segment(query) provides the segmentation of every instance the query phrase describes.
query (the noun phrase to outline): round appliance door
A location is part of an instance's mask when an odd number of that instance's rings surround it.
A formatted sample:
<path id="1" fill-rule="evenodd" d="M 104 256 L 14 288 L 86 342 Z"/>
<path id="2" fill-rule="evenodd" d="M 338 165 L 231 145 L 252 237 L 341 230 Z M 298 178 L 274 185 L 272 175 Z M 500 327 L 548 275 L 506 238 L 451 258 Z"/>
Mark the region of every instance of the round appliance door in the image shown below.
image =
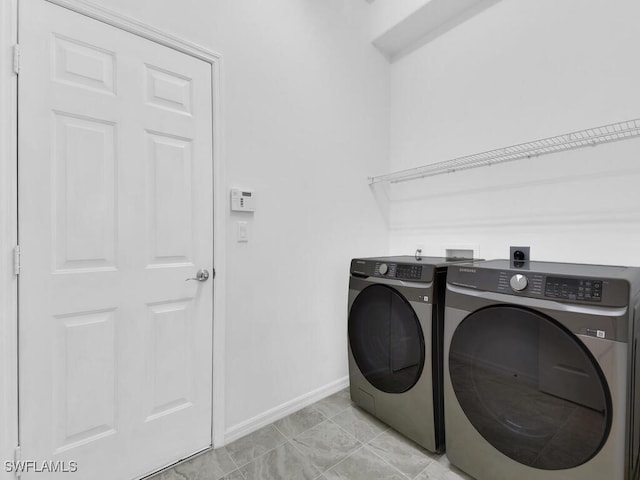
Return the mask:
<path id="1" fill-rule="evenodd" d="M 517 462 L 537 469 L 550 470 L 568 469 L 583 464 L 597 454 L 607 439 L 612 421 L 611 395 L 603 374 L 594 357 L 577 337 L 556 321 L 536 311 L 518 307 L 504 305 L 488 307 L 470 314 L 462 321 L 453 334 L 448 361 L 452 386 L 460 406 L 475 429 L 495 448 Z"/>
<path id="2" fill-rule="evenodd" d="M 425 361 L 425 349 L 423 333 L 418 318 L 407 300 L 396 290 L 385 285 L 371 285 L 362 290 L 353 303 L 349 313 L 348 326 L 348 334 L 352 354 L 361 373 L 378 390 L 389 393 L 402 393 L 413 387 L 420 377 Z"/>

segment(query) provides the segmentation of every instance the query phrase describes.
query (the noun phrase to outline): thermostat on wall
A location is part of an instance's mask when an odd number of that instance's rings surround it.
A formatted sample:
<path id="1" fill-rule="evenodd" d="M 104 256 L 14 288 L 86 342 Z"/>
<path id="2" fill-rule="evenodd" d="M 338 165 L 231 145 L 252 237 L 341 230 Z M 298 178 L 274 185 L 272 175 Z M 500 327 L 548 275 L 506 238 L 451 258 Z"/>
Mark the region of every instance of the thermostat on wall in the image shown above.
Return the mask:
<path id="1" fill-rule="evenodd" d="M 255 211 L 255 192 L 248 190 L 233 188 L 231 190 L 231 211 L 238 211 L 251 212 Z"/>

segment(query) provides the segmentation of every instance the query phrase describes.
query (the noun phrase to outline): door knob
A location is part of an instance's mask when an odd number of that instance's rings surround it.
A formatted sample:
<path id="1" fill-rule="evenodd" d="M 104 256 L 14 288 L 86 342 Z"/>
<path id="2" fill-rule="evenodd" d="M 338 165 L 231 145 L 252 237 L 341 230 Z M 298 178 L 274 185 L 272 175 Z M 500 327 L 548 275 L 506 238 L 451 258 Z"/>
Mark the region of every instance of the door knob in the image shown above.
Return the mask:
<path id="1" fill-rule="evenodd" d="M 201 270 L 198 270 L 195 277 L 193 278 L 188 278 L 184 281 L 187 281 L 194 280 L 202 282 L 207 281 L 209 277 L 209 273 L 208 270 L 204 269 L 199 269 Z"/>

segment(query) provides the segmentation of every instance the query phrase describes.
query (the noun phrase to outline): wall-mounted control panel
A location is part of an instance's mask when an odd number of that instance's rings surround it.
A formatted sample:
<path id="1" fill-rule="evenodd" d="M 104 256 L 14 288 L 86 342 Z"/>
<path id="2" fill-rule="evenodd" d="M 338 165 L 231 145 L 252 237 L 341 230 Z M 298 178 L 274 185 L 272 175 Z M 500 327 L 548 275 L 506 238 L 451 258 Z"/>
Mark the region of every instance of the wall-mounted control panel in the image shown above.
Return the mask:
<path id="1" fill-rule="evenodd" d="M 231 211 L 251 212 L 255 212 L 255 192 L 251 190 L 242 189 L 236 188 L 231 188 Z"/>

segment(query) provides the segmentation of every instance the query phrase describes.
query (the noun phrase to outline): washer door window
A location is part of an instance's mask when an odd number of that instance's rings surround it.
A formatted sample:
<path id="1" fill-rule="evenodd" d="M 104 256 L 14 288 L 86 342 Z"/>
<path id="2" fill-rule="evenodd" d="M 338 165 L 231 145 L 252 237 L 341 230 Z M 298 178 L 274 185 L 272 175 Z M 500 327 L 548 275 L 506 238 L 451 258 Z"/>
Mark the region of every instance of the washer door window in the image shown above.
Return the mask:
<path id="1" fill-rule="evenodd" d="M 353 356 L 360 370 L 367 380 L 377 389 L 389 393 L 401 393 L 410 389 L 419 379 L 425 360 L 425 351 L 423 333 L 416 314 L 406 299 L 395 289 L 381 285 L 373 285 L 364 289 L 356 298 L 351 308 L 348 329 L 350 345 Z"/>
<path id="2" fill-rule="evenodd" d="M 524 465 L 547 470 L 568 469 L 585 463 L 597 453 L 606 441 L 611 425 L 611 397 L 603 375 L 595 359 L 577 337 L 551 318 L 534 311 L 510 306 L 495 306 L 474 312 L 463 320 L 454 333 L 450 347 L 449 364 L 451 382 L 461 408 L 477 431 L 492 445 L 502 453 Z"/>

